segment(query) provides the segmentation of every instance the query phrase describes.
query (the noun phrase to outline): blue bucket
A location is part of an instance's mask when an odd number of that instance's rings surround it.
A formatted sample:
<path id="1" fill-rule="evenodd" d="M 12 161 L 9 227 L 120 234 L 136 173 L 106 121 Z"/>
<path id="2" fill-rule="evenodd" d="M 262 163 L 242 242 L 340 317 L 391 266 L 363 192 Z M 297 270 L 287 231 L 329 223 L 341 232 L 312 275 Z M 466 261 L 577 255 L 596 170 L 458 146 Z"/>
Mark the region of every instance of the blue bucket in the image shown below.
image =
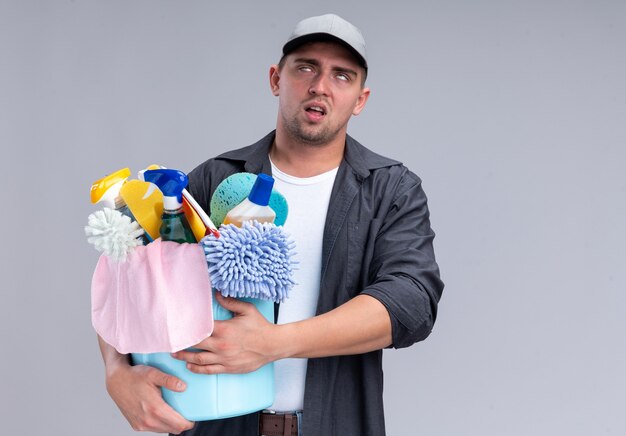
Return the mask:
<path id="1" fill-rule="evenodd" d="M 189 421 L 200 421 L 220 419 L 243 415 L 265 409 L 271 406 L 274 401 L 274 367 L 272 362 L 250 373 L 244 374 L 223 374 L 209 375 L 193 373 L 186 368 L 186 362 L 172 358 L 169 353 L 151 353 L 147 354 L 133 353 L 132 358 L 134 364 L 151 366 L 182 379 L 187 385 L 185 392 L 175 392 L 165 388 L 161 388 L 163 399 L 179 413 Z M 260 312 L 268 321 L 273 322 L 274 318 L 274 302 L 265 300 L 244 298 L 240 300 L 254 304 Z M 218 304 L 214 296 L 213 301 L 213 315 L 215 320 L 226 320 L 232 318 L 232 314 Z"/>

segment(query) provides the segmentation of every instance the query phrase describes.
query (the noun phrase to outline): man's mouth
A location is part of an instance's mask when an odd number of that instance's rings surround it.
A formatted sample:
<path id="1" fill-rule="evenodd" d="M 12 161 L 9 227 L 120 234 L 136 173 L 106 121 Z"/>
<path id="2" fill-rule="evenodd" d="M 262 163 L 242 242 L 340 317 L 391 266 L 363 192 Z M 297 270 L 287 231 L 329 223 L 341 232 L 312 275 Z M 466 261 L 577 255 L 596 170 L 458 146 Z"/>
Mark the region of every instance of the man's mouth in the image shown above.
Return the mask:
<path id="1" fill-rule="evenodd" d="M 322 115 L 326 115 L 326 112 L 323 107 L 319 106 L 308 106 L 310 107 L 306 108 L 306 111 L 313 114 Z"/>
<path id="2" fill-rule="evenodd" d="M 321 105 L 311 105 L 307 107 L 304 110 L 311 114 L 317 116 L 323 116 L 327 114 L 325 107 Z"/>

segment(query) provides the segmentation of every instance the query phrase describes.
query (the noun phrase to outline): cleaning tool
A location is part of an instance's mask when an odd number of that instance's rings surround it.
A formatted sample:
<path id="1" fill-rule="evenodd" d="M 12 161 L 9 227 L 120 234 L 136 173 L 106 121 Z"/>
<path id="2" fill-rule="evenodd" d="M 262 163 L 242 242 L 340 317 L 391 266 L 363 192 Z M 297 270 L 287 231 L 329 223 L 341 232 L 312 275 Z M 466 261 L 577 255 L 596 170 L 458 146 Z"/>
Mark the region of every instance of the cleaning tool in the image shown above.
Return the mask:
<path id="1" fill-rule="evenodd" d="M 133 353 L 175 352 L 196 344 L 211 334 L 213 329 L 212 302 L 211 286 L 203 250 L 198 244 L 183 244 L 157 239 L 146 246 L 138 246 L 128 256 L 126 262 L 118 262 L 107 256 L 101 256 L 96 267 L 92 280 L 91 294 L 92 300 L 92 322 L 95 330 L 104 340 L 122 354 Z"/>
<path id="2" fill-rule="evenodd" d="M 246 222 L 241 228 L 231 225 L 222 225 L 219 239 L 211 234 L 202 239 L 200 244 L 204 251 L 214 292 L 235 297 L 254 305 L 269 322 L 274 322 L 274 301 L 281 301 L 288 296 L 288 292 L 294 284 L 292 274 L 294 244 L 283 228 L 270 223 Z M 152 366 L 181 379 L 188 385 L 184 392 L 176 392 L 163 388 L 162 394 L 165 401 L 188 420 L 197 421 L 220 419 L 247 414 L 269 407 L 274 401 L 274 382 L 273 363 L 267 364 L 255 371 L 245 374 L 224 374 L 206 375 L 193 373 L 186 368 L 186 363 L 173 358 L 167 353 L 138 353 L 132 352 L 133 363 Z M 212 311 L 214 320 L 227 320 L 232 318 L 232 313 L 225 309 L 212 298 Z"/>
<path id="3" fill-rule="evenodd" d="M 215 225 L 210 218 L 188 191 L 185 188 L 182 193 L 183 195 L 183 210 L 198 242 L 206 235 L 211 234 L 217 238 L 219 238 L 220 234 Z"/>
<path id="4" fill-rule="evenodd" d="M 138 180 L 130 180 L 123 184 L 120 190 L 120 195 L 136 220 L 145 231 L 149 241 L 156 239 L 160 236 L 161 217 L 163 213 L 163 194 L 154 184 Z"/>
<path id="5" fill-rule="evenodd" d="M 272 224 L 246 221 L 241 228 L 231 225 L 222 225 L 221 238 L 208 236 L 200 241 L 205 251 L 210 276 L 214 289 L 218 289 L 224 296 L 240 298 L 244 297 L 282 302 L 288 295 L 289 290 L 293 287 L 293 267 L 295 263 L 292 259 L 295 245 L 283 229 Z"/>
<path id="6" fill-rule="evenodd" d="M 125 261 L 128 254 L 136 247 L 144 244 L 140 238 L 144 233 L 137 222 L 132 220 L 127 215 L 123 215 L 120 211 L 105 207 L 104 209 L 95 212 L 89 215 L 88 220 L 88 224 L 85 228 L 85 232 L 88 237 L 88 242 L 94 245 L 97 250 L 117 261 Z"/>
<path id="7" fill-rule="evenodd" d="M 252 220 L 243 222 L 241 228 L 232 224 L 220 226 L 220 238 L 210 234 L 199 242 L 205 253 L 214 292 L 220 292 L 224 295 L 235 297 L 254 305 L 269 322 L 274 322 L 274 301 L 283 301 L 294 284 L 292 274 L 293 266 L 294 244 L 282 227 Z M 188 387 L 183 393 L 162 389 L 164 400 L 188 420 L 197 421 L 220 419 L 247 414 L 269 407 L 274 401 L 274 364 L 270 363 L 252 372 L 245 374 L 222 374 L 208 375 L 191 373 L 184 362 L 175 359 L 166 353 L 138 354 L 132 353 L 133 363 L 154 366 L 185 381 Z M 223 308 L 213 297 L 212 310 L 214 319 L 221 321 L 231 319 L 233 313 Z M 248 196 L 244 193 L 242 201 Z"/>
<path id="8" fill-rule="evenodd" d="M 186 362 L 175 359 L 168 353 L 151 353 L 147 354 L 131 353 L 133 363 L 155 367 L 184 381 L 188 387 L 182 392 L 176 392 L 162 387 L 162 396 L 166 402 L 185 418 L 191 421 L 201 421 L 221 419 L 248 414 L 268 408 L 273 404 L 275 392 L 274 383 L 274 367 L 272 362 L 250 373 L 238 374 L 216 374 L 210 375 L 193 373 L 186 368 Z M 255 306 L 268 321 L 273 322 L 274 312 L 274 303 L 270 301 L 256 300 L 262 303 Z M 232 319 L 232 313 L 220 307 L 218 312 L 213 311 L 213 319 L 218 320 Z M 252 300 L 243 298 L 243 302 L 253 302 Z"/>
<path id="9" fill-rule="evenodd" d="M 219 305 L 213 295 L 214 291 L 239 298 L 254 305 L 269 322 L 274 322 L 274 301 L 284 301 L 293 285 L 292 273 L 294 245 L 282 228 L 273 224 L 254 221 L 253 217 L 264 218 L 272 198 L 281 195 L 273 191 L 267 201 L 271 189 L 261 176 L 258 183 L 265 199 L 260 201 L 257 193 L 250 192 L 258 177 L 252 174 L 246 191 L 224 214 L 246 200 L 253 204 L 254 213 L 242 214 L 247 218 L 238 220 L 241 226 L 223 225 L 220 233 L 209 231 L 215 227 L 194 200 L 183 195 L 183 190 L 187 183 L 186 175 L 179 171 L 160 168 L 144 172 L 145 181 L 156 184 L 163 193 L 163 218 L 159 233 L 163 237 L 143 246 L 121 238 L 131 249 L 108 249 L 112 253 L 126 253 L 126 262 L 120 262 L 110 256 L 101 256 L 92 281 L 92 322 L 99 335 L 121 353 L 130 353 L 133 363 L 152 366 L 181 379 L 188 385 L 184 392 L 174 392 L 162 387 L 163 399 L 184 417 L 192 421 L 219 419 L 247 414 L 269 407 L 274 401 L 274 383 L 273 362 L 250 373 L 206 375 L 193 373 L 186 368 L 186 362 L 172 358 L 170 352 L 189 349 L 212 333 L 213 320 L 228 320 L 234 315 Z M 139 225 L 117 211 L 106 209 L 93 215 L 90 237 L 99 239 L 99 247 L 125 246 L 122 242 L 114 243 L 115 228 L 132 237 L 134 231 L 141 231 Z M 187 226 L 181 209 L 186 202 L 197 214 L 207 234 L 200 242 L 179 244 L 178 241 L 194 242 L 196 238 Z M 146 185 L 132 183 L 123 191 L 131 210 L 143 217 L 134 203 L 154 195 Z M 282 197 L 282 217 L 286 219 L 287 205 Z M 211 287 L 211 277 L 215 278 L 221 288 Z M 166 221 L 168 214 L 176 216 L 174 220 Z M 154 232 L 154 225 L 143 224 Z M 172 234 L 172 228 L 180 234 Z"/>
<path id="10" fill-rule="evenodd" d="M 269 205 L 269 200 L 274 182 L 273 178 L 265 174 L 259 174 L 256 179 L 248 197 L 228 212 L 223 222 L 224 225 L 231 224 L 241 227 L 244 221 L 250 221 L 255 220 L 259 222 L 266 222 L 273 223 L 276 217 L 276 213 Z"/>
<path id="11" fill-rule="evenodd" d="M 248 196 L 257 177 L 255 174 L 242 172 L 244 173 L 236 173 L 223 180 L 217 187 L 214 192 L 210 202 L 211 219 L 218 227 L 222 224 L 228 212 L 243 201 Z M 286 199 L 277 190 L 273 189 L 269 201 L 269 206 L 276 212 L 276 218 L 274 222 L 277 226 L 282 226 L 286 221 L 288 213 L 288 207 Z"/>
<path id="12" fill-rule="evenodd" d="M 219 232 L 217 228 L 210 218 L 188 191 L 184 188 L 182 192 L 183 200 L 183 211 L 194 234 L 196 241 L 200 241 L 205 236 L 212 233 L 215 237 L 219 237 Z M 152 164 L 145 169 L 138 172 L 138 179 L 145 181 L 144 175 L 146 170 L 162 169 L 166 169 L 166 167 L 154 164 Z"/>
<path id="13" fill-rule="evenodd" d="M 160 229 L 160 235 L 163 240 L 172 241 L 182 243 L 193 243 L 197 242 L 189 224 L 182 209 L 182 192 L 188 183 L 187 175 L 181 171 L 170 169 L 157 169 L 153 170 L 145 170 L 144 177 L 146 181 L 156 184 L 163 194 L 163 208 L 162 221 Z"/>
<path id="14" fill-rule="evenodd" d="M 115 172 L 96 181 L 92 184 L 90 192 L 91 202 L 95 204 L 102 203 L 104 207 L 117 210 L 128 217 L 133 221 L 137 221 L 120 194 L 122 188 L 131 173 L 129 168 L 124 168 Z M 139 238 L 144 245 L 151 241 L 143 231 Z"/>
<path id="15" fill-rule="evenodd" d="M 90 192 L 91 201 L 93 204 L 102 203 L 104 207 L 108 207 L 112 209 L 116 209 L 116 202 L 118 206 L 120 206 L 118 197 L 121 186 L 126 182 L 131 173 L 129 168 L 122 168 L 94 182 L 91 187 Z"/>

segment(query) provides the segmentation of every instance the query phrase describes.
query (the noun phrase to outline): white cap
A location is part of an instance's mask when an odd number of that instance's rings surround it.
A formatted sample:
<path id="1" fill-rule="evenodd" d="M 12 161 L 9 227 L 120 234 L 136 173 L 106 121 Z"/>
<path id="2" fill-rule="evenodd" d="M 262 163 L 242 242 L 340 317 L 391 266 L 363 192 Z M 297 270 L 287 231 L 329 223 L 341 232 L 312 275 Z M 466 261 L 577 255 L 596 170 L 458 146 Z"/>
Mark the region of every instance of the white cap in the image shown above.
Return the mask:
<path id="1" fill-rule="evenodd" d="M 287 55 L 305 42 L 331 40 L 341 43 L 353 52 L 363 67 L 367 70 L 367 59 L 365 41 L 359 29 L 352 24 L 340 17 L 334 14 L 323 15 L 307 18 L 299 22 L 283 47 L 283 54 Z"/>

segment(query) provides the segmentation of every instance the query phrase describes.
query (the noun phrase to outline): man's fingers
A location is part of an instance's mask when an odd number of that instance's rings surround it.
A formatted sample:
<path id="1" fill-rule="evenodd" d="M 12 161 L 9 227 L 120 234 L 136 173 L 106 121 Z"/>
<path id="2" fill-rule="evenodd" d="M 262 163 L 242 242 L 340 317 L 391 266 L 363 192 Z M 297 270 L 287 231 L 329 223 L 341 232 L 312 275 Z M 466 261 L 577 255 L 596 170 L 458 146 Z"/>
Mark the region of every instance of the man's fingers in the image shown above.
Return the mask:
<path id="1" fill-rule="evenodd" d="M 185 419 L 163 400 L 159 387 L 162 386 L 172 390 L 179 391 L 184 390 L 185 385 L 182 381 L 155 368 L 141 365 L 122 367 L 107 377 L 107 388 L 115 402 L 132 427 L 137 431 L 149 431 L 161 433 L 178 433 L 193 427 L 193 423 Z"/>
<path id="2" fill-rule="evenodd" d="M 216 374 L 225 373 L 226 369 L 223 365 L 219 364 L 203 365 L 197 365 L 192 363 L 188 363 L 187 368 L 192 372 L 200 374 Z"/>
<path id="3" fill-rule="evenodd" d="M 244 313 L 254 307 L 254 305 L 250 303 L 244 302 L 232 297 L 225 297 L 219 292 L 214 293 L 218 302 L 221 306 L 230 311 L 236 313 Z"/>
<path id="4" fill-rule="evenodd" d="M 194 427 L 194 423 L 187 420 L 171 408 L 168 407 L 159 409 L 155 414 L 155 419 L 158 419 L 163 427 L 167 429 L 168 432 L 175 434 L 179 434 L 184 431 L 192 429 Z"/>
<path id="5" fill-rule="evenodd" d="M 186 430 L 193 428 L 194 423 L 187 420 L 165 403 L 159 405 L 155 405 L 148 407 L 139 419 L 132 423 L 133 429 L 137 431 L 149 431 L 161 433 L 165 432 L 169 433 L 178 434 Z"/>
<path id="6" fill-rule="evenodd" d="M 185 431 L 190 430 L 194 427 L 195 423 L 187 421 L 186 422 L 186 423 L 174 426 L 173 430 L 169 430 L 170 433 L 177 435 Z"/>
<path id="7" fill-rule="evenodd" d="M 160 404 L 156 404 L 148 410 L 148 415 L 144 418 L 149 421 L 143 424 L 150 424 L 145 426 L 148 430 L 155 431 L 150 429 L 159 429 L 168 433 L 179 434 L 184 431 L 193 428 L 194 423 L 186 419 L 161 399 Z M 183 391 L 186 387 L 185 383 L 181 380 L 175 377 L 162 372 L 156 369 L 151 375 L 154 379 L 155 384 L 174 391 Z"/>
<path id="8" fill-rule="evenodd" d="M 212 364 L 216 362 L 216 355 L 210 352 L 198 352 L 180 351 L 172 355 L 175 359 L 181 360 L 197 365 L 208 365 Z"/>
<path id="9" fill-rule="evenodd" d="M 158 386 L 161 386 L 173 391 L 180 392 L 184 391 L 186 389 L 186 385 L 183 381 L 176 377 L 165 373 L 153 368 L 150 372 L 150 377 L 153 383 Z"/>

